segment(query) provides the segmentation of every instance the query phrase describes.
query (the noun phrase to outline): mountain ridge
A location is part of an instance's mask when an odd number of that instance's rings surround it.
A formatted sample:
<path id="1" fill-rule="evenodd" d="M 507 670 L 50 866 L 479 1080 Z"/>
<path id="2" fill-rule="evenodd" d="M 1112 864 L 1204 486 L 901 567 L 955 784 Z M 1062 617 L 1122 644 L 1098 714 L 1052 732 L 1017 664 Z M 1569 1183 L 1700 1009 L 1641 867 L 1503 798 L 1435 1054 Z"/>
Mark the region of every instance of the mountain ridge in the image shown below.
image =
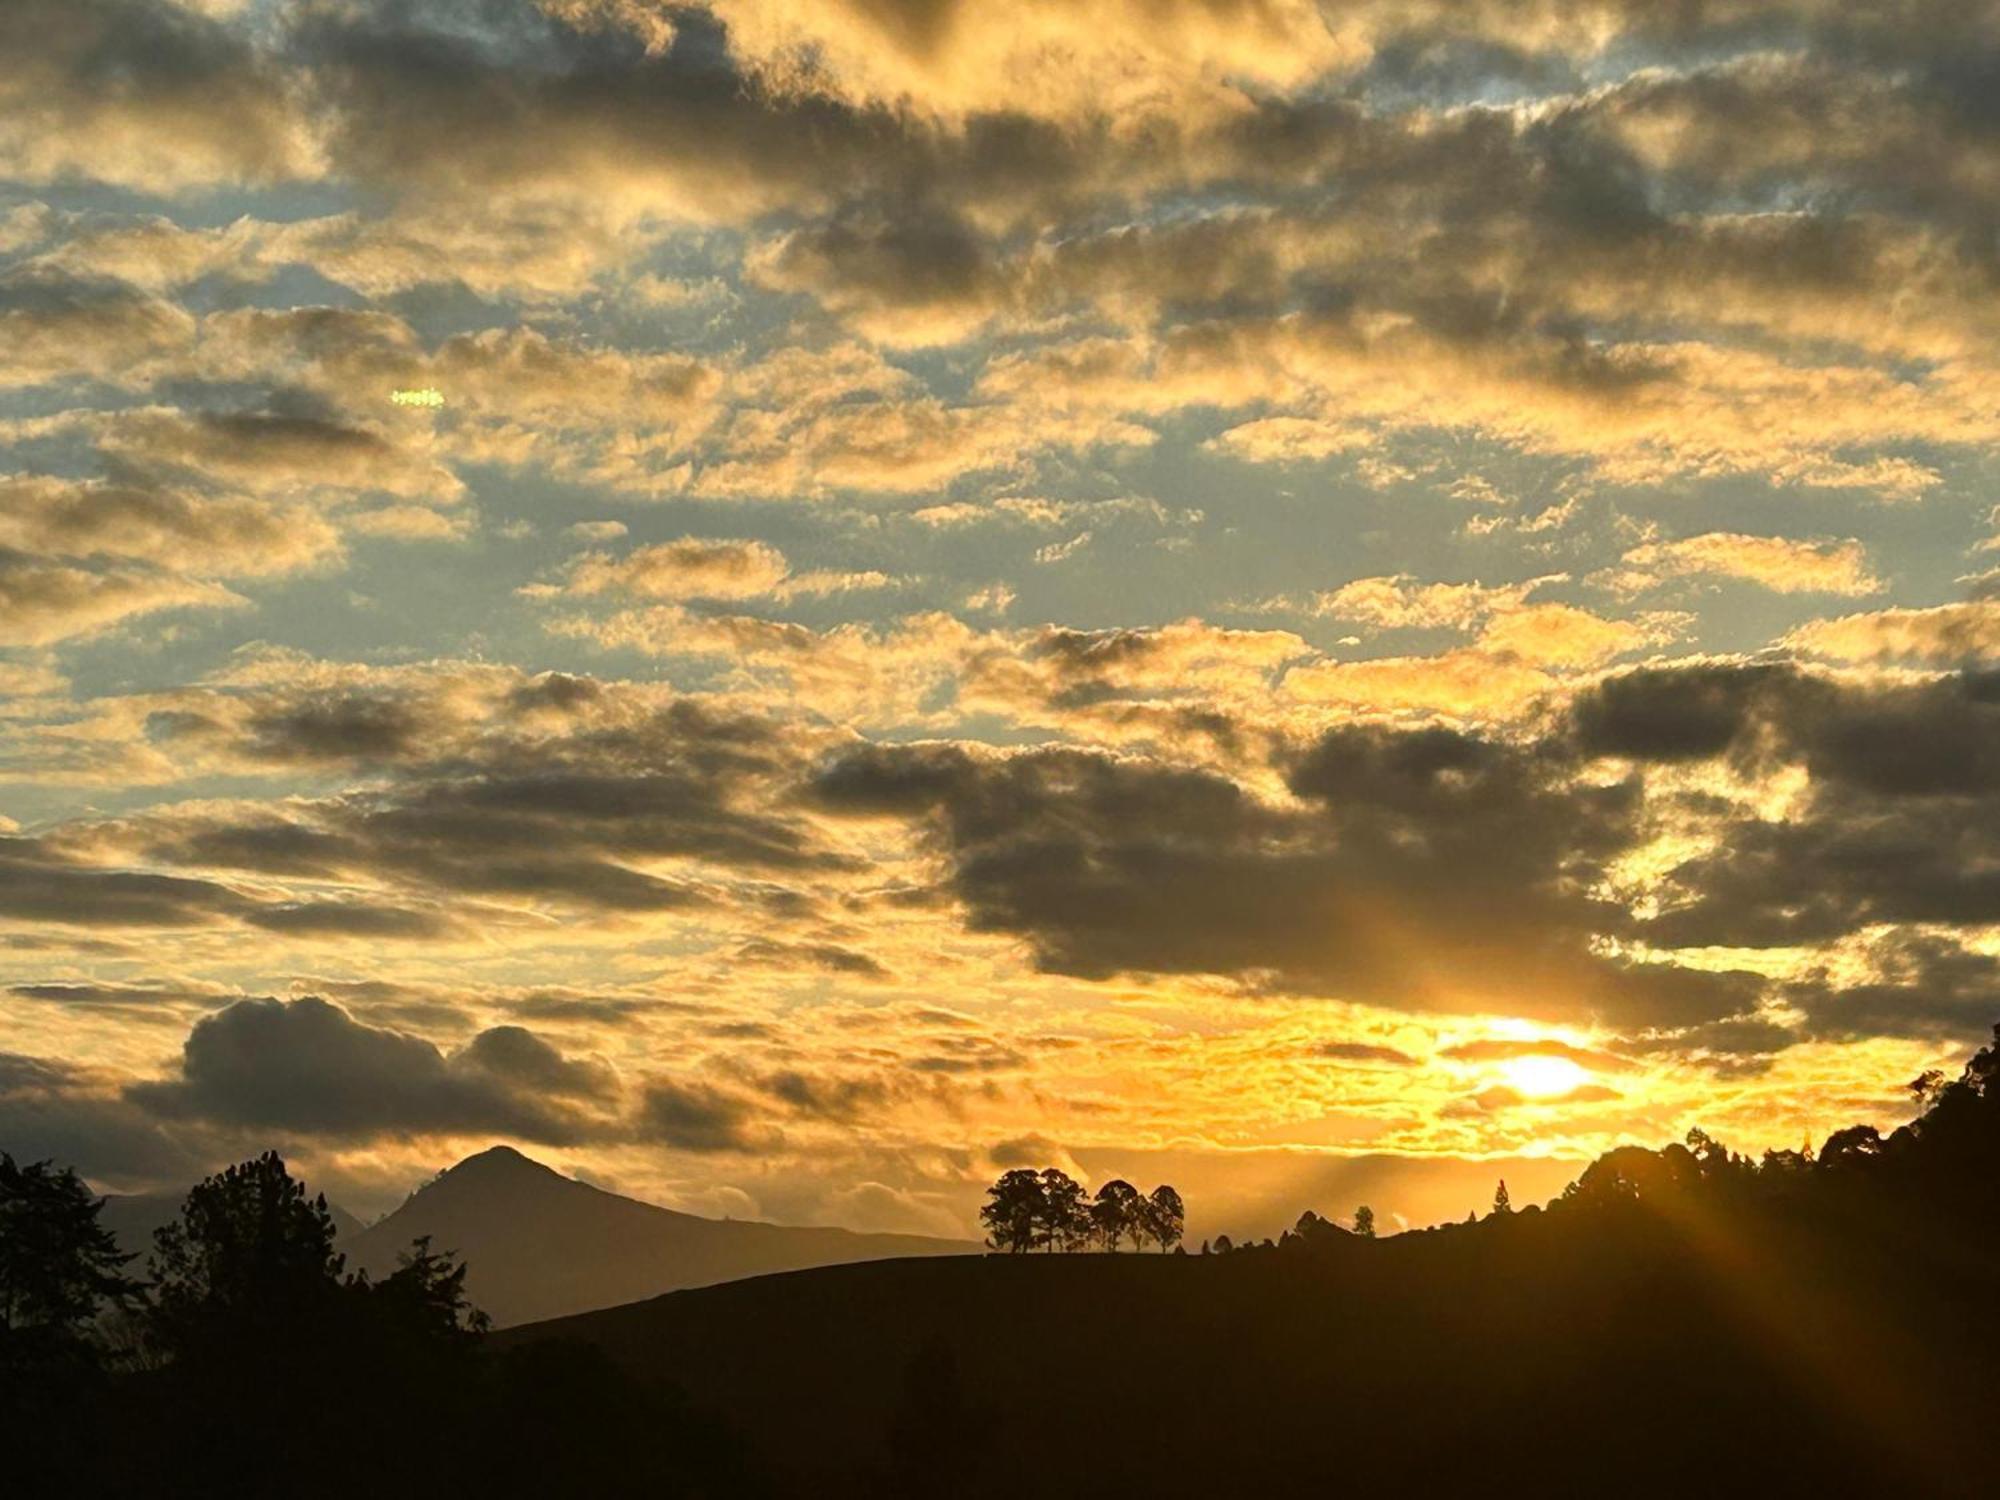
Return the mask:
<path id="1" fill-rule="evenodd" d="M 497 1145 L 463 1159 L 411 1195 L 401 1206 L 345 1243 L 350 1266 L 378 1277 L 389 1273 L 419 1235 L 466 1261 L 468 1294 L 501 1328 L 643 1300 L 668 1292 L 777 1272 L 880 1259 L 975 1254 L 982 1248 L 971 1240 L 703 1217 L 618 1194 L 564 1175 L 509 1146 Z"/>

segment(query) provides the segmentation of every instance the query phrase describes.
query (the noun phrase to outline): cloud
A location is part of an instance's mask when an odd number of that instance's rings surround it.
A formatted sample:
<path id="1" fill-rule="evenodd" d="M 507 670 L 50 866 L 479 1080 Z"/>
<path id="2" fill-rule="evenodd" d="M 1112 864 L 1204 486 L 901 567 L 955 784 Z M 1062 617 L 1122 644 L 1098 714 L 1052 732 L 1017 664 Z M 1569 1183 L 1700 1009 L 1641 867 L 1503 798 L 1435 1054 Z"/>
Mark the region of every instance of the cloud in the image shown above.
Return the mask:
<path id="1" fill-rule="evenodd" d="M 209 1143 L 201 1133 L 159 1120 L 118 1094 L 103 1076 L 53 1058 L 0 1052 L 0 1135 L 22 1159 L 86 1164 L 93 1183 L 154 1185 L 163 1182 L 185 1185 L 213 1167 Z"/>
<path id="2" fill-rule="evenodd" d="M 1440 1049 L 1439 1055 L 1453 1060 L 1476 1063 L 1499 1062 L 1528 1057 L 1546 1057 L 1563 1059 L 1598 1071 L 1625 1071 L 1633 1066 L 1628 1060 L 1600 1049 L 1584 1048 L 1553 1038 L 1521 1039 L 1487 1038 L 1449 1045 Z"/>
<path id="3" fill-rule="evenodd" d="M 338 555 L 338 536 L 332 527 L 311 511 L 239 496 L 211 496 L 183 489 L 17 475 L 0 477 L 0 547 L 70 559 L 114 559 L 144 563 L 212 579 L 250 577 L 301 570 Z"/>
<path id="4" fill-rule="evenodd" d="M 185 608 L 231 608 L 246 602 L 220 584 L 131 568 L 85 568 L 42 560 L 14 552 L 0 551 L 0 646 L 43 646 L 102 631 L 132 617 Z"/>
<path id="5" fill-rule="evenodd" d="M 1996 438 L 1995 155 L 1976 6 L 1700 5 L 1141 0 L 978 6 L 963 0 L 401 0 L 396 4 L 19 0 L 0 22 L 0 445 L 0 772 L 27 797 L 0 839 L 0 947 L 19 1052 L 148 1057 L 159 1032 L 265 972 L 431 1049 L 455 1109 L 543 1109 L 599 1169 L 624 1175 L 671 1139 L 713 1159 L 658 1168 L 659 1189 L 692 1200 L 747 1162 L 760 1206 L 828 1204 L 815 1172 L 871 1185 L 840 1212 L 886 1220 L 977 1199 L 970 1139 L 1124 1145 L 1200 1124 L 1229 1153 L 1312 1126 L 1337 1149 L 1588 1152 L 1729 1071 L 1745 1133 L 1791 1139 L 1794 1100 L 1866 1069 L 1925 1066 L 1983 1028 L 1996 907 L 1988 581 L 1945 605 L 1907 590 L 1961 571 L 1979 459 Z M 1492 1009 L 1602 1028 L 1606 1055 L 1659 1061 L 1614 1109 L 1477 1108 L 1431 1060 Z M 268 1128 L 146 1116 L 115 1075 L 44 1059 L 26 1069 L 5 1136 L 44 1112 L 79 1149 L 208 1165 Z M 660 1076 L 573 1097 L 512 1023 L 573 1064 L 604 1026 Z M 317 1133 L 386 1182 L 430 1163 L 413 1124 Z M 1777 639 L 1764 655 L 1619 664 L 1690 641 L 1714 653 Z M 644 668 L 631 683 L 586 676 L 571 657 L 604 649 Z M 558 673 L 496 665 L 538 627 Z M 229 648 L 229 630 L 356 659 Z M 949 1025 L 910 1008 L 926 986 L 971 1013 Z M 1294 629 L 1214 624 L 1228 598 Z M 1809 620 L 1844 598 L 1888 607 Z"/>
<path id="6" fill-rule="evenodd" d="M 576 1143 L 603 1129 L 599 1112 L 616 1087 L 615 1075 L 601 1063 L 566 1058 L 535 1034 L 518 1027 L 493 1028 L 448 1055 L 420 1037 L 359 1022 L 337 1005 L 311 996 L 294 1001 L 245 999 L 196 1024 L 185 1041 L 178 1077 L 129 1086 L 127 1098 L 164 1118 L 198 1118 L 212 1123 L 365 1139 L 375 1135 L 495 1133 L 556 1144 Z"/>
<path id="7" fill-rule="evenodd" d="M 1086 116 L 1123 107 L 1156 105 L 1238 78 L 1273 88 L 1296 84 L 1356 55 L 1353 45 L 1331 29 L 1316 8 L 1299 0 L 1244 0 L 1222 5 L 1171 0 L 1162 6 L 1109 2 L 1085 16 L 1068 7 L 1031 0 L 1002 21 L 977 5 L 945 0 L 888 11 L 852 0 L 814 6 L 791 0 L 718 0 L 714 10 L 752 70 L 781 86 L 826 88 L 862 104 L 900 105 L 955 115 L 1013 108 L 1030 97 L 1039 109 Z M 1049 58 L 1062 57 L 1064 67 L 1051 72 Z"/>
<path id="8" fill-rule="evenodd" d="M 1489 1113 L 1526 1107 L 1548 1108 L 1574 1104 L 1603 1103 L 1618 1100 L 1621 1096 L 1618 1090 L 1602 1084 L 1582 1084 L 1559 1095 L 1531 1097 L 1508 1085 L 1496 1085 L 1483 1090 L 1464 1103 L 1480 1112 Z"/>
<path id="9" fill-rule="evenodd" d="M 196 763 L 239 770 L 370 765 L 387 775 L 330 796 L 167 805 L 123 818 L 69 823 L 59 859 L 50 844 L 19 840 L 21 850 L 74 886 L 75 920 L 101 920 L 86 907 L 95 889 L 115 908 L 120 890 L 150 888 L 137 870 L 198 870 L 254 884 L 257 898 L 204 886 L 184 903 L 163 900 L 159 922 L 231 918 L 291 937 L 464 941 L 554 912 L 603 920 L 774 900 L 773 879 L 832 878 L 856 865 L 760 788 L 783 783 L 807 743 L 774 725 L 656 694 L 592 692 L 561 678 L 530 679 L 509 671 L 324 672 L 282 657 L 248 666 L 234 691 L 183 695 L 173 716 L 156 715 L 155 737 L 190 742 Z M 30 867 L 23 865 L 20 901 L 39 911 Z"/>
<path id="10" fill-rule="evenodd" d="M 1407 575 L 1358 579 L 1315 597 L 1314 612 L 1328 617 L 1368 624 L 1383 629 L 1469 629 L 1495 614 L 1516 609 L 1541 580 L 1511 586 L 1489 587 L 1478 584 L 1418 583 Z"/>
<path id="11" fill-rule="evenodd" d="M 1313 1045 L 1310 1055 L 1335 1061 L 1362 1064 L 1376 1064 L 1399 1067 L 1416 1066 L 1417 1059 L 1398 1049 L 1384 1045 L 1354 1042 L 1328 1041 Z"/>
<path id="12" fill-rule="evenodd" d="M 1803 653 L 1845 662 L 1872 663 L 1903 661 L 1942 667 L 1953 667 L 1990 661 L 2000 656 L 2000 607 L 1988 599 L 1926 608 L 1896 608 L 1807 622 L 1788 632 L 1783 643 Z"/>
<path id="13" fill-rule="evenodd" d="M 1589 956 L 1585 933 L 1612 917 L 1585 894 L 1583 873 L 1634 837 L 1636 787 L 1570 785 L 1556 764 L 1448 730 L 1403 733 L 1357 726 L 1329 733 L 1286 774 L 1303 812 L 1267 804 L 1221 776 L 1061 750 L 989 758 L 950 748 L 880 747 L 844 756 L 819 777 L 815 794 L 830 811 L 923 819 L 971 927 L 1023 937 L 1043 970 L 1100 980 L 1126 973 L 1220 974 L 1267 987 L 1408 1009 L 1587 1015 L 1682 1024 L 1736 1012 L 1751 995 L 1741 977 L 1606 963 Z"/>
<path id="14" fill-rule="evenodd" d="M 584 597 L 602 594 L 653 600 L 731 600 L 768 597 L 780 600 L 886 588 L 894 581 L 880 572 L 823 570 L 795 573 L 781 551 L 765 543 L 749 540 L 687 537 L 639 548 L 618 559 L 604 553 L 590 553 L 573 560 L 559 592 Z"/>
<path id="15" fill-rule="evenodd" d="M 1784 805 L 1724 804 L 1694 824 L 1705 836 L 1684 846 L 1659 876 L 1655 913 L 1636 930 L 1661 947 L 1818 945 L 1851 939 L 1885 924 L 1985 925 L 2000 916 L 1996 888 L 1985 872 L 1992 839 L 1987 807 L 2000 783 L 2000 761 L 1989 748 L 1999 707 L 1987 677 L 1971 673 L 1918 681 L 1843 680 L 1790 667 L 1705 665 L 1650 671 L 1607 682 L 1581 698 L 1571 714 L 1584 744 L 1592 751 L 1678 764 L 1714 759 L 1761 778 L 1803 771 L 1802 789 Z"/>
<path id="16" fill-rule="evenodd" d="M 39 839 L 0 835 L 0 913 L 15 919 L 114 929 L 201 925 L 241 910 L 247 904 L 237 892 L 218 882 L 140 870 L 98 868 L 65 858 Z"/>
<path id="17" fill-rule="evenodd" d="M 755 541 L 711 540 L 690 537 L 637 549 L 618 560 L 601 553 L 585 555 L 572 564 L 566 591 L 583 596 L 611 592 L 652 599 L 745 598 L 774 593 L 791 573 L 787 561 L 775 548 Z"/>
<path id="18" fill-rule="evenodd" d="M 98 379 L 114 385 L 141 384 L 189 354 L 195 340 L 196 321 L 181 307 L 117 281 L 73 278 L 59 273 L 17 267 L 0 274 L 0 338 L 4 338 L 6 357 L 0 361 L 0 390 Z"/>
<path id="19" fill-rule="evenodd" d="M 1335 455 L 1365 450 L 1375 445 L 1375 437 L 1369 431 L 1329 421 L 1282 416 L 1261 418 L 1233 426 L 1209 441 L 1208 448 L 1255 463 L 1289 463 L 1324 459 Z"/>
<path id="20" fill-rule="evenodd" d="M 756 1107 L 742 1095 L 699 1082 L 657 1078 L 645 1087 L 639 1112 L 639 1128 L 645 1139 L 678 1150 L 700 1153 L 746 1152 L 770 1146 L 772 1135 L 758 1125 Z"/>
<path id="21" fill-rule="evenodd" d="M 309 174 L 317 167 L 312 135 L 281 67 L 237 29 L 184 7 L 147 0 L 15 0 L 0 23 L 0 172 L 35 183 L 79 177 L 155 193 L 205 186 L 276 181 Z"/>
<path id="22" fill-rule="evenodd" d="M 1886 932 L 1844 963 L 1817 965 L 1786 988 L 1786 1002 L 1804 1014 L 1807 1035 L 1849 1042 L 1879 1036 L 1953 1039 L 1979 1035 L 2000 1007 L 2000 956 L 1974 949 L 1948 934 L 1913 930 Z"/>
<path id="23" fill-rule="evenodd" d="M 271 496 L 333 490 L 450 504 L 463 494 L 465 485 L 449 468 L 429 457 L 403 433 L 393 438 L 381 431 L 318 417 L 265 412 L 184 412 L 172 409 L 152 409 L 119 416 L 100 450 L 123 469 L 172 473 Z"/>
<path id="24" fill-rule="evenodd" d="M 1635 592 L 1673 578 L 1710 577 L 1740 580 L 1781 593 L 1824 593 L 1855 595 L 1878 592 L 1883 584 L 1870 570 L 1866 551 L 1858 541 L 1814 542 L 1713 531 L 1668 542 L 1650 542 L 1627 551 L 1615 583 L 1622 591 Z"/>

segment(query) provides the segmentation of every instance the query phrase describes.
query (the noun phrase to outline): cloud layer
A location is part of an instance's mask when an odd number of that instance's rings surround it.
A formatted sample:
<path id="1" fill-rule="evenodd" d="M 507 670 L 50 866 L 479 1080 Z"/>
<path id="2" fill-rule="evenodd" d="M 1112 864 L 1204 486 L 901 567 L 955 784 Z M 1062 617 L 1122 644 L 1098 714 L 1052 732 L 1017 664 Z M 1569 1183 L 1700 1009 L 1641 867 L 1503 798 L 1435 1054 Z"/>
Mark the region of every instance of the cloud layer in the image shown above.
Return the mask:
<path id="1" fill-rule="evenodd" d="M 1951 0 L 1312 4 L 1302 0 L 717 0 L 15 1 L 0 17 L 0 788 L 0 1134 L 122 1184 L 165 1182 L 276 1140 L 367 1200 L 496 1135 L 690 1207 L 956 1231 L 989 1171 L 1013 1160 L 1245 1162 L 1256 1156 L 1564 1157 L 1705 1122 L 1754 1147 L 1901 1102 L 1883 1083 L 1950 1060 L 1995 1019 L 1999 618 L 1991 466 L 2000 420 L 1994 18 Z"/>

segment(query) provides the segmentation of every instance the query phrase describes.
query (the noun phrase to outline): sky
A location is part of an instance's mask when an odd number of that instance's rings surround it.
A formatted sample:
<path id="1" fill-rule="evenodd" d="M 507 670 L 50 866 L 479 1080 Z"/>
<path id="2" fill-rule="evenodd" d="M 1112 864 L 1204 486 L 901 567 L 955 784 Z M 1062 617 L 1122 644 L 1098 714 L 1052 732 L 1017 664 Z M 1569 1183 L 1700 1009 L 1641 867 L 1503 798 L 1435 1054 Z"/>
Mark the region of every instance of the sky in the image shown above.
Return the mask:
<path id="1" fill-rule="evenodd" d="M 1366 1192 L 1385 1228 L 1553 1193 L 1593 1154 L 1702 1129 L 1754 1153 L 1907 1117 L 1907 1080 L 1959 1062 L 2000 1017 L 2000 11 L 1972 0 L 1012 0 L 8 0 L 0 9 L 0 1147 L 71 1162 L 107 1191 L 172 1186 L 270 1144 L 363 1214 L 496 1140 L 606 1186 L 702 1213 L 969 1234 L 983 1184 L 1017 1164 L 1180 1185 L 1194 1232 L 1263 1233 Z"/>

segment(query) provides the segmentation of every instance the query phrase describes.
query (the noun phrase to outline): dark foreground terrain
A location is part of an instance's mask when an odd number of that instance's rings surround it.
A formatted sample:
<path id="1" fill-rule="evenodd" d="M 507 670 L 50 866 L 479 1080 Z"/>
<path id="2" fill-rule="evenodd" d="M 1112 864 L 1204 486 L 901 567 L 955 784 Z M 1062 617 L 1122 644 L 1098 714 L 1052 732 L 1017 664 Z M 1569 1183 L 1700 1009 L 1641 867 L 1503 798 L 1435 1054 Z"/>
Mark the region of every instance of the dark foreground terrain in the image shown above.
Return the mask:
<path id="1" fill-rule="evenodd" d="M 1216 1255 L 1040 1254 L 881 1261 L 765 1276 L 491 1334 L 468 1299 L 465 1261 L 422 1240 L 373 1276 L 345 1269 L 331 1216 L 271 1153 L 197 1185 L 136 1278 L 75 1174 L 0 1157 L 0 1391 L 8 1448 L 0 1492 L 39 1495 L 1196 1496 L 1375 1492 L 1570 1495 L 1994 1495 L 2000 1478 L 2000 1044 L 1977 1055 L 1959 1080 L 1918 1079 L 1919 1118 L 1887 1137 L 1853 1126 L 1806 1153 L 1735 1156 L 1700 1133 L 1657 1152 L 1625 1147 L 1599 1158 L 1552 1206 L 1376 1241 L 1308 1215 L 1282 1241 Z"/>
<path id="2" fill-rule="evenodd" d="M 495 1342 L 583 1341 L 641 1382 L 671 1384 L 736 1432 L 780 1493 L 953 1495 L 1334 1493 L 1366 1486 L 1436 1494 L 1464 1488 L 1567 1494 L 1995 1494 L 1994 1413 L 2000 1412 L 2000 1264 L 1993 1247 L 1916 1223 L 1742 1213 L 1681 1220 L 1641 1203 L 1372 1241 L 1354 1239 L 1215 1257 L 1066 1256 L 866 1264 L 757 1279 L 513 1331 Z"/>

